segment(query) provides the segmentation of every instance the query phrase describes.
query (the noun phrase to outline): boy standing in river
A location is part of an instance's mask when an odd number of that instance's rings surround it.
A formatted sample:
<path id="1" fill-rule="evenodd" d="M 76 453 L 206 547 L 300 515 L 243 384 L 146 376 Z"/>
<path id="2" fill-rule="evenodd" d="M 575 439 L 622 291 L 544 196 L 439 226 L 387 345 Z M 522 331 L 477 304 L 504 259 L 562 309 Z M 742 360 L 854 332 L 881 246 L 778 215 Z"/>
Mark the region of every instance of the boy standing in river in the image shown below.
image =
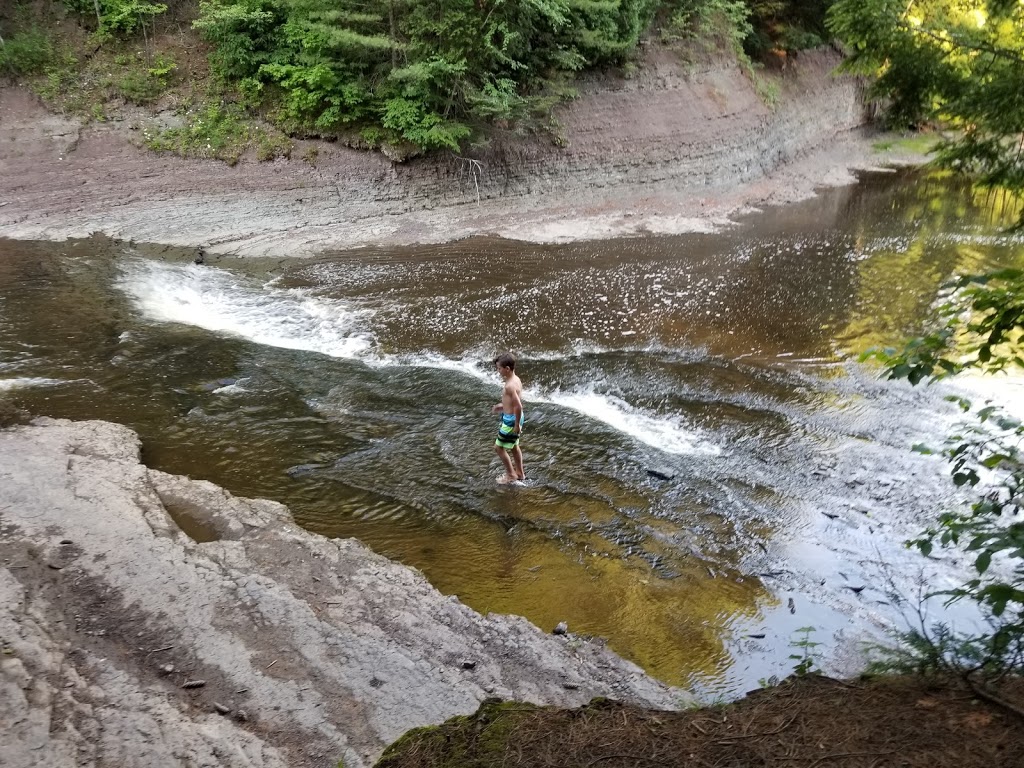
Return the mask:
<path id="1" fill-rule="evenodd" d="M 519 444 L 524 421 L 522 398 L 522 384 L 515 372 L 516 357 L 509 353 L 504 353 L 494 360 L 496 368 L 503 381 L 502 401 L 492 407 L 492 413 L 501 413 L 501 421 L 495 444 L 495 450 L 506 470 L 496 481 L 500 484 L 511 484 L 520 485 L 525 483 L 525 475 L 522 454 Z"/>

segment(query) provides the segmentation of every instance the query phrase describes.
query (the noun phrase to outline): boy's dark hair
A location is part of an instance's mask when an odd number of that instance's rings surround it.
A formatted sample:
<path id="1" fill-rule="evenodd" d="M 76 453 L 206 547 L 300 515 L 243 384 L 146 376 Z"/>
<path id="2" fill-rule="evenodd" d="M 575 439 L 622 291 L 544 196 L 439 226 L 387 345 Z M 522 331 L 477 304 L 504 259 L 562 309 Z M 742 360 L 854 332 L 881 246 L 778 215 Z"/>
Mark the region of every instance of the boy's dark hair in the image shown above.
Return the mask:
<path id="1" fill-rule="evenodd" d="M 515 370 L 516 357 L 510 353 L 504 353 L 495 358 L 494 363 L 501 367 L 508 368 L 513 371 Z"/>

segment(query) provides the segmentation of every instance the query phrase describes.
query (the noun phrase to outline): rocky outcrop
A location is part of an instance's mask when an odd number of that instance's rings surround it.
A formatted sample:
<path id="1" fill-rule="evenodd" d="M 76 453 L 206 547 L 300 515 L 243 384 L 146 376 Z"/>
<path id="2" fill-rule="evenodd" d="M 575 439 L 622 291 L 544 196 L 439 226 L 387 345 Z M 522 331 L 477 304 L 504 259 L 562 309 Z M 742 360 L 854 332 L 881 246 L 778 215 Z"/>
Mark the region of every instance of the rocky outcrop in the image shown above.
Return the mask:
<path id="1" fill-rule="evenodd" d="M 305 255 L 327 249 L 369 243 L 438 242 L 481 232 L 539 239 L 597 237 L 632 231 L 703 230 L 740 205 L 772 196 L 751 186 L 817 149 L 826 153 L 797 184 L 807 192 L 833 170 L 835 150 L 865 118 L 858 81 L 833 75 L 840 56 L 830 49 L 802 54 L 796 64 L 770 77 L 778 102 L 769 108 L 735 60 L 697 66 L 682 63 L 675 54 L 652 45 L 636 76 L 627 80 L 605 78 L 582 84 L 580 98 L 562 107 L 557 115 L 566 146 L 556 146 L 549 136 L 496 135 L 488 146 L 458 157 L 450 152 L 395 165 L 382 155 L 319 143 L 314 161 L 301 141 L 290 159 L 268 163 L 242 162 L 237 166 L 158 155 L 139 148 L 141 133 L 157 127 L 145 115 L 85 126 L 50 115 L 25 91 L 0 88 L 0 236 L 28 239 L 59 239 L 101 232 L 116 238 L 183 246 L 206 246 L 215 252 L 254 256 Z"/>
<path id="2" fill-rule="evenodd" d="M 355 540 L 329 540 L 298 529 L 282 504 L 235 498 L 217 486 L 148 469 L 139 461 L 140 441 L 129 429 L 109 423 L 44 420 L 0 432 L 0 753 L 10 768 L 221 766 L 369 766 L 388 743 L 410 728 L 473 712 L 484 698 L 498 696 L 573 707 L 602 695 L 653 707 L 670 708 L 688 699 L 596 644 L 544 633 L 521 618 L 478 614 L 432 588 L 420 573 L 380 557 Z"/>

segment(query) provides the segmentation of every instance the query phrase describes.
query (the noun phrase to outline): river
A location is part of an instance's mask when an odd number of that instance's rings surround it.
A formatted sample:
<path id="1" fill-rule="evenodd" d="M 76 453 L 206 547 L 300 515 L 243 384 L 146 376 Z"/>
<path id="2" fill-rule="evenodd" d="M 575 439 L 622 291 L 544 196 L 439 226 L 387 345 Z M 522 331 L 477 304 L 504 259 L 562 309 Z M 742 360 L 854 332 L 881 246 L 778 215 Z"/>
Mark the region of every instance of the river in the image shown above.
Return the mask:
<path id="1" fill-rule="evenodd" d="M 0 241 L 0 394 L 37 414 L 123 422 L 140 432 L 148 465 L 218 483 L 236 494 L 284 501 L 302 526 L 328 536 L 356 536 L 384 555 L 421 569 L 436 587 L 479 610 L 521 614 L 547 630 L 565 620 L 572 632 L 597 636 L 656 676 L 710 697 L 732 696 L 791 669 L 800 628 L 811 626 L 820 666 L 841 671 L 860 640 L 899 625 L 921 588 L 954 584 L 968 571 L 955 555 L 925 559 L 901 545 L 954 496 L 942 460 L 910 453 L 913 442 L 939 443 L 957 417 L 943 390 L 882 381 L 859 353 L 919 331 L 945 280 L 955 273 L 1024 263 L 1024 238 L 1003 232 L 1017 211 L 1011 201 L 942 175 L 878 174 L 800 204 L 749 215 L 723 233 L 542 245 L 487 239 L 408 249 L 366 249 L 309 260 L 192 262 L 182 254 L 100 240 L 47 243 Z M 530 483 L 526 488 L 498 488 L 493 439 L 499 384 L 489 360 L 508 348 L 518 353 L 528 412 L 523 446 Z M 1020 399 L 1018 379 L 957 384 L 1007 403 Z M 199 541 L 209 533 L 186 519 L 179 522 Z"/>

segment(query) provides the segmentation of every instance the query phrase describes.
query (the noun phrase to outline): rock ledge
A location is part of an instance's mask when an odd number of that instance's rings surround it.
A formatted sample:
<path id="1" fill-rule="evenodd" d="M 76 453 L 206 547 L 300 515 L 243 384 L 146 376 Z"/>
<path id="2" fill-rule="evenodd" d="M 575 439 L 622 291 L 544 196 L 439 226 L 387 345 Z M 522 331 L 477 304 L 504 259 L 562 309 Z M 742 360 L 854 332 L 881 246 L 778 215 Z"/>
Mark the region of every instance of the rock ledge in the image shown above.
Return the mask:
<path id="1" fill-rule="evenodd" d="M 11 768 L 82 766 L 268 766 L 368 766 L 405 730 L 474 711 L 483 699 L 493 696 L 575 707 L 599 695 L 651 707 L 672 708 L 689 700 L 686 694 L 653 681 L 636 666 L 595 645 L 545 634 L 521 617 L 481 615 L 435 590 L 419 572 L 378 556 L 356 540 L 328 540 L 296 527 L 285 507 L 272 501 L 235 498 L 215 485 L 150 470 L 140 462 L 140 441 L 132 430 L 110 423 L 37 419 L 33 424 L 0 432 L 0 718 L 0 751 Z"/>

